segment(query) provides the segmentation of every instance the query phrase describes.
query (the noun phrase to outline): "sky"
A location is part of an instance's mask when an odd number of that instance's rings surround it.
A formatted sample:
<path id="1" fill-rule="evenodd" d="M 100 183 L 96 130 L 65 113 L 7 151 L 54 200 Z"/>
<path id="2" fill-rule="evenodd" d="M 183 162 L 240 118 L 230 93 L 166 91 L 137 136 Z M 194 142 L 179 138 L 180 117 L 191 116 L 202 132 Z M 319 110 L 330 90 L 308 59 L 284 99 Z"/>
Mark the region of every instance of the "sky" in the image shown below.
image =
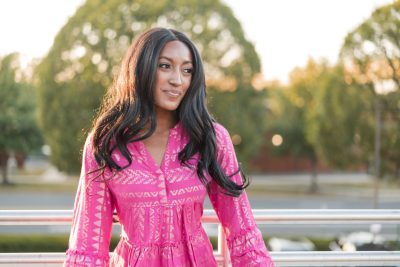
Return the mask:
<path id="1" fill-rule="evenodd" d="M 309 58 L 325 58 L 334 63 L 344 39 L 348 32 L 354 29 L 370 16 L 373 10 L 383 5 L 393 2 L 392 0 L 239 0 L 221 0 L 230 7 L 241 23 L 247 38 L 254 44 L 262 62 L 262 72 L 265 80 L 279 80 L 283 83 L 287 83 L 288 75 L 296 66 L 304 66 Z M 60 29 L 74 12 L 85 0 L 19 0 L 7 1 L 0 1 L 0 56 L 15 51 L 22 53 L 22 59 L 26 62 L 33 58 L 38 58 L 44 56 L 52 45 L 54 37 Z"/>

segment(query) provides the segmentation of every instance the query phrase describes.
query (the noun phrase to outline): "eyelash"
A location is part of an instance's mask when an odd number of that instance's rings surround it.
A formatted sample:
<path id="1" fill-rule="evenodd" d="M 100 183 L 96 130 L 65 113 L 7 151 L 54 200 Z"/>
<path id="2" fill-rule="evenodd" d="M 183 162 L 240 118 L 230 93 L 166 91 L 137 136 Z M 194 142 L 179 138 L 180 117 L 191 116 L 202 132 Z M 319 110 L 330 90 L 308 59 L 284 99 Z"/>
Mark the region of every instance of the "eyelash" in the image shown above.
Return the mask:
<path id="1" fill-rule="evenodd" d="M 159 66 L 161 68 L 166 68 L 170 67 L 170 65 L 165 63 L 160 63 Z"/>
<path id="2" fill-rule="evenodd" d="M 159 68 L 163 68 L 164 69 L 169 68 L 172 66 L 169 64 L 165 63 L 161 63 L 157 66 L 159 66 Z M 192 74 L 193 71 L 192 68 L 186 68 L 188 69 L 184 69 L 184 72 L 188 74 Z"/>

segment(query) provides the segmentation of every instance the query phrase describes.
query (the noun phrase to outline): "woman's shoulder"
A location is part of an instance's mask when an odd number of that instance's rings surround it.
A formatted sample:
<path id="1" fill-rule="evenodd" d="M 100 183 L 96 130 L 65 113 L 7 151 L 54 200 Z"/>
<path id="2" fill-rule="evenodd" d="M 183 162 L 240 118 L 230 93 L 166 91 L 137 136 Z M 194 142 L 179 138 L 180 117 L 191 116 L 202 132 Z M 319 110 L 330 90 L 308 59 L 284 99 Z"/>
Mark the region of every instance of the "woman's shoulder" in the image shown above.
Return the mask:
<path id="1" fill-rule="evenodd" d="M 93 165 L 98 165 L 96 158 L 95 151 L 100 149 L 97 145 L 95 148 L 94 139 L 94 132 L 89 132 L 86 136 L 85 142 L 83 146 L 82 152 L 82 156 L 85 160 Z M 121 166 L 125 166 L 128 162 L 126 158 L 123 155 L 118 148 L 114 148 L 111 153 L 111 157 L 115 162 L 116 163 Z M 134 151 L 131 144 L 127 144 L 127 148 L 129 153 L 132 155 L 134 154 Z M 114 146 L 115 142 L 112 141 L 110 144 L 110 148 Z"/>
<path id="2" fill-rule="evenodd" d="M 216 134 L 224 134 L 228 132 L 227 130 L 221 123 L 217 122 L 213 122 L 213 126 L 215 130 Z"/>
<path id="3" fill-rule="evenodd" d="M 93 133 L 92 131 L 87 133 L 84 140 L 85 140 L 82 150 L 82 153 L 85 154 L 93 154 L 94 147 L 93 146 Z"/>
<path id="4" fill-rule="evenodd" d="M 93 140 L 94 140 L 94 134 L 92 131 L 87 133 L 84 140 L 85 140 L 83 146 L 81 150 L 81 154 L 84 159 L 91 162 L 96 165 L 97 165 L 97 163 L 95 157 L 95 148 Z"/>
<path id="5" fill-rule="evenodd" d="M 217 145 L 221 147 L 222 146 L 226 146 L 230 141 L 230 135 L 227 129 L 221 124 L 217 122 L 213 122 L 213 126 L 215 130 L 216 136 Z"/>

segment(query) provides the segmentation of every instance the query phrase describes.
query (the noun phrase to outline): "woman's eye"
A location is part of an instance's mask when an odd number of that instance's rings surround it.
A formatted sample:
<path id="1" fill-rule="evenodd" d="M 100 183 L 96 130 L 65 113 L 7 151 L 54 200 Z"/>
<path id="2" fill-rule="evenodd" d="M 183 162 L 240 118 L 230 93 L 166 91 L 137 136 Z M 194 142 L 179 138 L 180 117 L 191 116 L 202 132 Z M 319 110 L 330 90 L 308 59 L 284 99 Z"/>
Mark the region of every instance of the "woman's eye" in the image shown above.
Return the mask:
<path id="1" fill-rule="evenodd" d="M 165 69 L 170 67 L 170 65 L 166 63 L 160 63 L 159 66 L 161 68 L 165 68 Z"/>
<path id="2" fill-rule="evenodd" d="M 184 69 L 184 72 L 190 74 L 194 71 L 190 68 L 186 68 L 188 69 Z"/>

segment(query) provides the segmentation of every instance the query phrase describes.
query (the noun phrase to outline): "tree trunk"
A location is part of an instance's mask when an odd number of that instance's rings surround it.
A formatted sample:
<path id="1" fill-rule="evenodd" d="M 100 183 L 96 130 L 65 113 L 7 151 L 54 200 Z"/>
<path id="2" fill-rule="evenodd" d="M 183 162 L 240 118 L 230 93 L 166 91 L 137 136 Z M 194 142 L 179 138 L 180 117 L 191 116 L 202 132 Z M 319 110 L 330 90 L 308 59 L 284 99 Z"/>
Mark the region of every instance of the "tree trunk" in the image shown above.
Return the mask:
<path id="1" fill-rule="evenodd" d="M 9 153 L 5 152 L 6 151 L 1 151 L 0 154 L 0 166 L 2 177 L 2 185 L 9 185 L 10 183 L 10 181 L 8 179 L 8 164 Z"/>
<path id="2" fill-rule="evenodd" d="M 318 178 L 317 169 L 317 165 L 316 161 L 312 161 L 312 165 L 311 182 L 309 192 L 312 194 L 314 194 L 318 192 L 319 191 Z"/>

